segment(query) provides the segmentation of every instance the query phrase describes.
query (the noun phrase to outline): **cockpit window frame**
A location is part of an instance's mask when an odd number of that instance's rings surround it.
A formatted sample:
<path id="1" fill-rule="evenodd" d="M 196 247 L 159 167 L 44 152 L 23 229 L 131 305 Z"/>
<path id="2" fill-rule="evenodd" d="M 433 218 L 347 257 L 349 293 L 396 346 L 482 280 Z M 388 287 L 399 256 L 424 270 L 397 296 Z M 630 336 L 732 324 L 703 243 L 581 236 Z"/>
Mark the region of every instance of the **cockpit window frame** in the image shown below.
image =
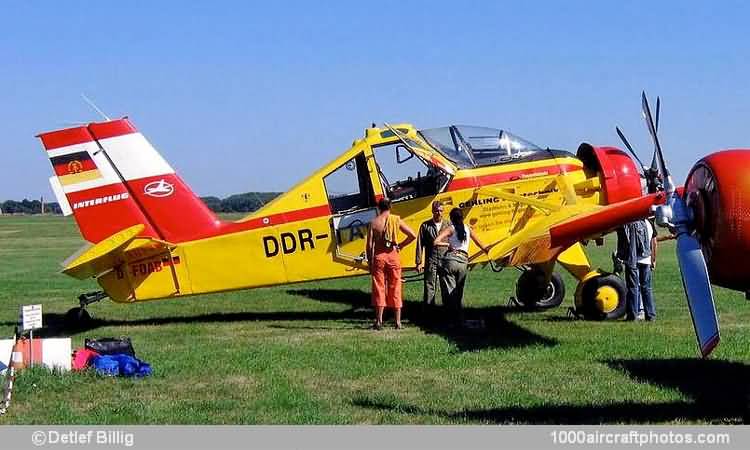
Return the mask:
<path id="1" fill-rule="evenodd" d="M 418 130 L 418 135 L 433 149 L 462 169 L 473 169 L 516 162 L 531 159 L 539 159 L 539 155 L 544 155 L 545 159 L 550 157 L 549 149 L 545 149 L 519 136 L 504 130 L 487 127 L 456 125 L 451 125 L 446 127 Z M 474 149 L 463 134 L 460 129 L 485 129 L 497 134 L 497 140 L 502 141 L 505 136 L 509 146 L 503 145 L 499 146 L 498 150 L 506 151 L 507 155 L 499 155 L 493 158 L 480 158 L 482 150 Z M 449 141 L 433 141 L 429 136 L 431 130 L 448 130 L 454 148 L 455 155 L 448 154 L 450 146 Z M 528 150 L 519 150 L 514 152 L 511 144 L 514 140 L 526 145 Z"/>

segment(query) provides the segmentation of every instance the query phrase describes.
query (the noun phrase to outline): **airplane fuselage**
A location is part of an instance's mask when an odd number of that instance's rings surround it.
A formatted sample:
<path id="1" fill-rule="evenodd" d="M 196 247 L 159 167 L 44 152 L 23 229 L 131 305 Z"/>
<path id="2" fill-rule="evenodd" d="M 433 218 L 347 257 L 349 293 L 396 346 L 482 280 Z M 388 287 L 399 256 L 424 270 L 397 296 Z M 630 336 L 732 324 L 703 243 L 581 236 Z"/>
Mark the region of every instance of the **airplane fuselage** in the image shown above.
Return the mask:
<path id="1" fill-rule="evenodd" d="M 581 160 L 566 152 L 550 151 L 530 161 L 512 161 L 471 169 L 450 168 L 454 173 L 440 173 L 435 188 L 422 189 L 417 182 L 428 178 L 420 173 L 408 178 L 399 186 L 395 180 L 385 181 L 382 167 L 389 154 L 379 155 L 382 148 L 400 143 L 398 138 L 387 131 L 370 129 L 365 138 L 354 142 L 350 149 L 260 210 L 237 222 L 223 223 L 220 234 L 178 243 L 171 251 L 144 255 L 142 251 L 129 255 L 119 268 L 100 276 L 100 284 L 115 302 L 129 302 L 361 275 L 367 274 L 367 263 L 363 260 L 368 222 L 375 214 L 376 200 L 386 195 L 393 199 L 392 213 L 399 215 L 414 230 L 431 217 L 431 203 L 436 200 L 444 203 L 446 212 L 455 207 L 462 209 L 469 224 L 485 243 L 496 243 L 545 217 L 545 210 L 534 204 L 523 204 L 506 197 L 513 196 L 550 205 L 564 205 L 564 194 L 560 189 L 559 176 L 572 188 L 579 203 L 604 204 L 604 198 L 597 174 L 586 171 Z M 340 174 L 355 179 L 352 186 L 361 192 L 337 196 L 331 193 L 331 178 Z M 532 245 L 525 256 L 518 254 L 512 264 L 539 263 L 556 255 L 534 253 Z M 415 258 L 413 245 L 400 251 L 403 268 L 413 268 Z M 478 255 L 471 264 L 488 262 L 486 255 Z M 401 129 L 414 133 L 413 128 L 403 125 Z M 471 254 L 477 252 L 472 243 Z"/>

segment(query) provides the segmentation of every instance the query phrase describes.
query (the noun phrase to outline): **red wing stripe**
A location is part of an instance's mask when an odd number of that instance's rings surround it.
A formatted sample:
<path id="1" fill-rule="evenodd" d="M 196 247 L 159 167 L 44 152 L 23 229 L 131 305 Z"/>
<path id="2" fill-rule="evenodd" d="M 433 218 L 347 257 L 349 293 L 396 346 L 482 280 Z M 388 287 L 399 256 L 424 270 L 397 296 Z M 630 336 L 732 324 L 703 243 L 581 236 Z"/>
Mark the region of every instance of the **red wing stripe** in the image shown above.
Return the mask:
<path id="1" fill-rule="evenodd" d="M 42 140 L 42 143 L 47 151 L 63 147 L 90 142 L 94 140 L 87 128 L 82 126 L 83 127 L 78 127 L 44 133 L 37 136 Z"/>
<path id="2" fill-rule="evenodd" d="M 518 180 L 523 177 L 538 174 L 541 176 L 554 175 L 558 174 L 564 171 L 568 172 L 581 170 L 580 166 L 571 164 L 557 165 L 544 166 L 501 173 L 496 173 L 480 176 L 455 179 L 448 186 L 447 191 L 453 191 L 484 186 Z"/>

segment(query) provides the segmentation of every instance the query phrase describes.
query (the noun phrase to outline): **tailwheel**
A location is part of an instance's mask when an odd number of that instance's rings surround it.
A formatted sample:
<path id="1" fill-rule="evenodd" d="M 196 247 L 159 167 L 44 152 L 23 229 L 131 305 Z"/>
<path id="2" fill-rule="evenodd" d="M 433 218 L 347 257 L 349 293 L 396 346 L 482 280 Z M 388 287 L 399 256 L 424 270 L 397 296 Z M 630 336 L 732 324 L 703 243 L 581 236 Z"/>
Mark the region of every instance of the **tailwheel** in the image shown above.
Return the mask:
<path id="1" fill-rule="evenodd" d="M 64 321 L 67 327 L 74 328 L 84 328 L 92 323 L 92 319 L 86 308 L 89 305 L 101 301 L 109 296 L 103 291 L 96 291 L 82 294 L 78 297 L 80 307 L 75 307 L 66 312 L 64 317 Z"/>
<path id="2" fill-rule="evenodd" d="M 626 287 L 624 281 L 618 276 L 611 274 L 605 274 L 603 275 L 597 275 L 582 282 L 578 286 L 576 291 L 575 300 L 576 312 L 580 314 L 585 318 L 589 320 L 613 320 L 621 318 L 626 314 Z"/>
<path id="3" fill-rule="evenodd" d="M 545 275 L 542 270 L 534 268 L 524 271 L 519 278 L 516 285 L 516 300 L 523 306 L 530 309 L 549 309 L 559 306 L 562 302 L 565 296 L 565 286 L 561 276 L 554 271 L 549 282 L 545 284 Z"/>

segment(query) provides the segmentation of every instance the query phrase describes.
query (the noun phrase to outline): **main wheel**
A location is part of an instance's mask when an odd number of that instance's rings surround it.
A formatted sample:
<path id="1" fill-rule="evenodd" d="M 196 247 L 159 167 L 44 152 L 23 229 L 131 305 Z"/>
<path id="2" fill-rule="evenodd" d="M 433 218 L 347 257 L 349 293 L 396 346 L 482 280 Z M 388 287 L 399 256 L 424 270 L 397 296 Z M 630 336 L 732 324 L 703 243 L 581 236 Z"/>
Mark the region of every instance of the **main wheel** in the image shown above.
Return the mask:
<path id="1" fill-rule="evenodd" d="M 618 319 L 624 316 L 626 312 L 626 287 L 624 281 L 618 276 L 611 274 L 606 274 L 593 277 L 579 284 L 576 292 L 575 299 L 576 311 L 582 314 L 586 319 L 593 320 L 613 320 Z"/>
<path id="2" fill-rule="evenodd" d="M 562 302 L 565 296 L 565 286 L 561 276 L 557 273 L 553 272 L 549 283 L 544 283 L 545 274 L 540 270 L 534 269 L 523 271 L 516 284 L 516 297 L 519 303 L 527 308 L 534 309 L 548 309 L 559 306 Z"/>

